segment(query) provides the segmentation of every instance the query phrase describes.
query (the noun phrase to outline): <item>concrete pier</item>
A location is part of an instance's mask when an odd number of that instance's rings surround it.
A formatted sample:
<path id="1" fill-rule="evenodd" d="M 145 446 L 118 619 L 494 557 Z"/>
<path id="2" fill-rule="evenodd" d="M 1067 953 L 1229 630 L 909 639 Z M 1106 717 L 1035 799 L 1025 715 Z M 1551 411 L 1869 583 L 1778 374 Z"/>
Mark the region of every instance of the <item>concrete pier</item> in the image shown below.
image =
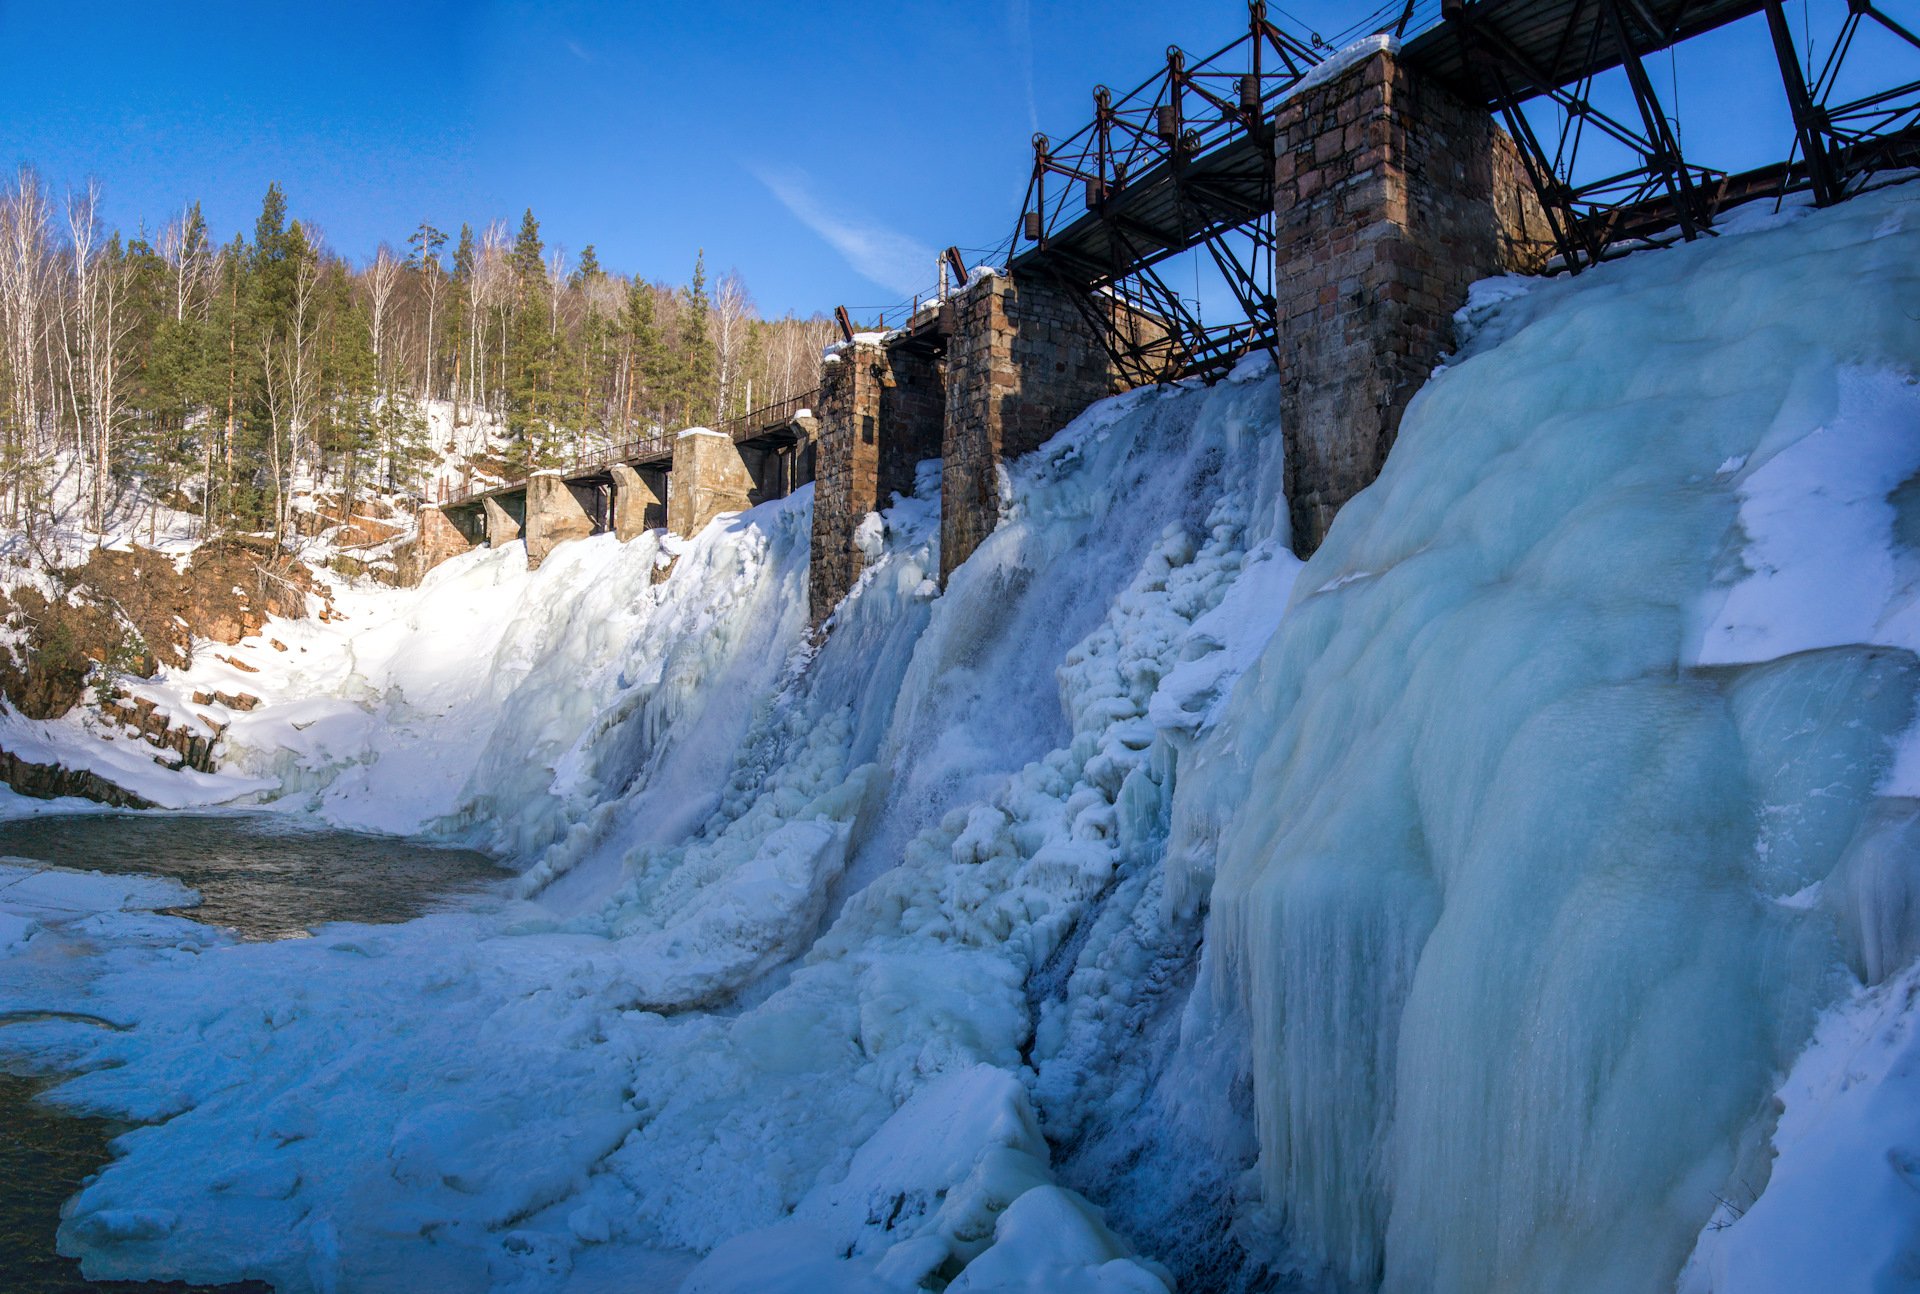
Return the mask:
<path id="1" fill-rule="evenodd" d="M 614 464 L 609 469 L 612 485 L 612 528 L 620 542 L 629 541 L 643 532 L 666 524 L 667 469 Z"/>
<path id="2" fill-rule="evenodd" d="M 666 508 L 667 529 L 683 539 L 695 535 L 716 516 L 724 512 L 743 510 L 751 505 L 755 483 L 737 445 L 728 436 L 702 427 L 681 432 L 675 442 Z"/>
<path id="3" fill-rule="evenodd" d="M 482 501 L 486 541 L 489 547 L 499 548 L 519 538 L 521 533 L 521 521 L 507 510 L 514 501 L 503 498 L 488 497 Z M 521 515 L 524 516 L 524 500 L 520 504 Z"/>
<path id="4" fill-rule="evenodd" d="M 528 479 L 525 497 L 524 531 L 529 569 L 537 568 L 558 544 L 592 535 L 597 529 L 594 513 L 599 501 L 590 487 L 569 485 L 557 472 L 540 472 Z"/>

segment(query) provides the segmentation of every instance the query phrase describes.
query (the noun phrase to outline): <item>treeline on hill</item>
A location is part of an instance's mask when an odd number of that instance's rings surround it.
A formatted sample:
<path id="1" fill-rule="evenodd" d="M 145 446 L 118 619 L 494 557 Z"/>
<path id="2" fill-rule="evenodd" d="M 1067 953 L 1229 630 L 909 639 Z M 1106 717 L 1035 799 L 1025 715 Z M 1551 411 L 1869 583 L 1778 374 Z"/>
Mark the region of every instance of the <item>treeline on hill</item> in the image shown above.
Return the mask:
<path id="1" fill-rule="evenodd" d="M 399 252 L 384 245 L 358 269 L 328 249 L 312 225 L 291 218 L 280 186 L 269 186 L 252 233 L 217 246 L 195 202 L 153 238 L 104 230 L 97 185 L 57 202 L 33 170 L 24 167 L 0 197 L 0 520 L 29 534 L 63 512 L 96 533 L 145 498 L 150 532 L 160 504 L 190 515 L 201 534 L 230 530 L 297 534 L 300 496 L 330 496 L 343 517 L 369 494 L 428 496 L 448 443 L 431 443 L 427 401 L 450 403 L 454 426 L 491 418 L 508 431 L 502 472 L 554 465 L 606 443 L 731 416 L 812 388 L 831 325 L 821 318 L 760 320 L 738 274 L 723 274 L 710 291 L 701 255 L 689 284 L 676 287 L 604 271 L 589 244 L 574 263 L 544 244 L 530 209 L 511 238 L 502 222 L 450 235 L 422 221 Z"/>

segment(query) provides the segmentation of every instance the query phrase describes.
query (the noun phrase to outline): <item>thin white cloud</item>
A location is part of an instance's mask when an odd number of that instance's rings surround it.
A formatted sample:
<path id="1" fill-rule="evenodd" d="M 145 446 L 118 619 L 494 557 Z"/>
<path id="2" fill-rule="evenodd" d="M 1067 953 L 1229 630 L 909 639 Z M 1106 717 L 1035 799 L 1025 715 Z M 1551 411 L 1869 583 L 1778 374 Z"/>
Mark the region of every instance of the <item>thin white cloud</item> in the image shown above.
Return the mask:
<path id="1" fill-rule="evenodd" d="M 813 194 L 806 173 L 795 170 L 775 170 L 754 166 L 749 169 L 794 217 L 834 248 L 858 274 L 876 284 L 905 297 L 925 290 L 937 274 L 935 249 L 907 235 L 828 208 Z"/>

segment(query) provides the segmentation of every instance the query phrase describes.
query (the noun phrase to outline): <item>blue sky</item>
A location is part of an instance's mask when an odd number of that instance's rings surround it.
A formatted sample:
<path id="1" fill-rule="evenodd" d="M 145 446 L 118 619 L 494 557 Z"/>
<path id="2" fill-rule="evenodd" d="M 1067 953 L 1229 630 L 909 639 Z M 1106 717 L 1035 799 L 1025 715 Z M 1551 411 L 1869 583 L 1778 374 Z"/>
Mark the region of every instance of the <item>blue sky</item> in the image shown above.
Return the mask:
<path id="1" fill-rule="evenodd" d="M 1167 43 L 1211 50 L 1245 27 L 1242 0 L 1005 0 L 877 5 L 694 3 L 283 3 L 67 4 L 0 0 L 0 163 L 32 162 L 58 188 L 100 178 L 114 224 L 154 226 L 196 196 L 221 237 L 249 228 L 268 181 L 281 181 L 297 216 L 318 226 L 334 249 L 360 260 L 385 239 L 398 247 L 422 216 L 450 232 L 533 208 L 549 241 L 575 252 L 591 242 L 607 267 L 680 282 L 703 246 L 711 270 L 739 269 L 765 313 L 884 305 L 934 283 L 933 251 L 949 243 L 981 248 L 1005 238 L 1016 218 L 1036 125 L 1060 136 L 1080 126 L 1097 81 L 1128 88 L 1160 66 Z M 1691 152 L 1736 166 L 1778 157 L 1785 120 L 1761 24 L 1755 19 L 1682 56 L 1677 69 Z M 1333 32 L 1373 7 L 1332 1 L 1286 6 L 1307 23 Z"/>

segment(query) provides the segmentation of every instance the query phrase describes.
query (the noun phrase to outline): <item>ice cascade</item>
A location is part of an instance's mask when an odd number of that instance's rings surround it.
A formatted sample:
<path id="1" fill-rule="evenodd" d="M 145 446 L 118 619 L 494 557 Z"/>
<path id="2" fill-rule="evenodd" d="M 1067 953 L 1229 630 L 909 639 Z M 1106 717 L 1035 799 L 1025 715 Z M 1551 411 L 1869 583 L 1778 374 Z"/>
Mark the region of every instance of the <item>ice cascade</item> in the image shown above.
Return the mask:
<path id="1" fill-rule="evenodd" d="M 1848 972 L 1883 974 L 1913 951 L 1914 806 L 1890 780 L 1915 701 L 1914 555 L 1888 494 L 1920 472 L 1920 193 L 1905 185 L 1814 216 L 1792 210 L 1776 226 L 1637 257 L 1469 311 L 1480 331 L 1414 400 L 1379 482 L 1350 504 L 1301 576 L 1280 628 L 1185 775 L 1171 853 L 1185 894 L 1211 893 L 1205 986 L 1190 1027 L 1241 1017 L 1248 1027 L 1263 1190 L 1305 1275 L 1385 1291 L 1641 1291 L 1669 1287 L 1710 1214 L 1765 1187 L 1771 1088 Z"/>

